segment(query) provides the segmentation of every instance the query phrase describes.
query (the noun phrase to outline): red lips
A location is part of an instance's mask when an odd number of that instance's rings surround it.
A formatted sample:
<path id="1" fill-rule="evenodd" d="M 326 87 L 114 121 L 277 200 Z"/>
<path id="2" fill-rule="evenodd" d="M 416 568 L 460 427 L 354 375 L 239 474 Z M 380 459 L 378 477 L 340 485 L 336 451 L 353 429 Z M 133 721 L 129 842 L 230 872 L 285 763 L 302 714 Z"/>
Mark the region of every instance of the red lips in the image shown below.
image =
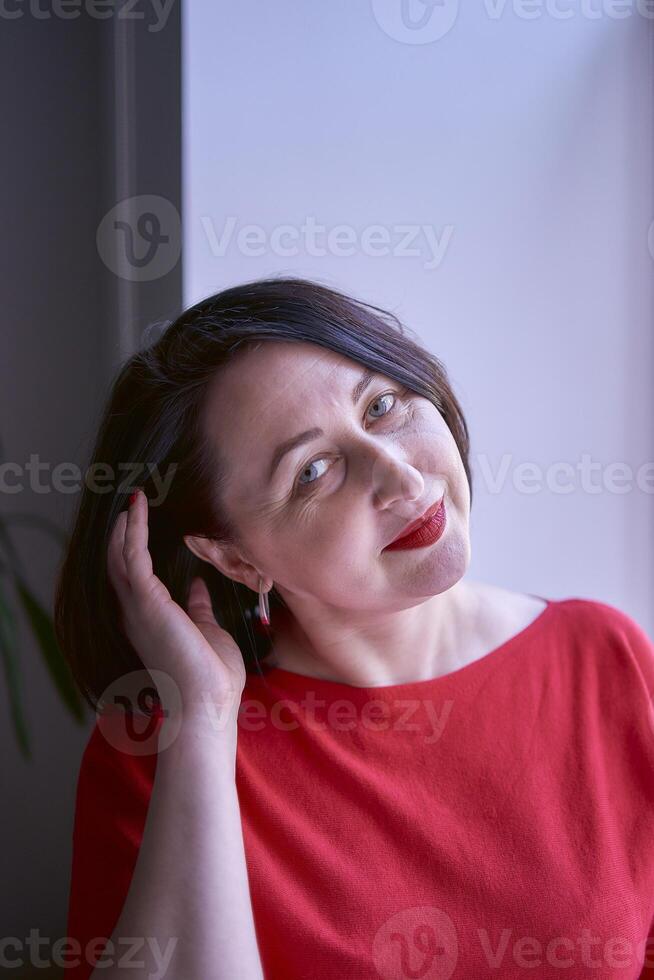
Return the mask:
<path id="1" fill-rule="evenodd" d="M 431 518 L 433 514 L 438 511 L 444 498 L 444 493 L 443 496 L 431 505 L 422 515 L 422 516 L 406 525 L 404 528 L 389 544 L 395 543 L 398 540 L 407 536 L 412 532 Z"/>

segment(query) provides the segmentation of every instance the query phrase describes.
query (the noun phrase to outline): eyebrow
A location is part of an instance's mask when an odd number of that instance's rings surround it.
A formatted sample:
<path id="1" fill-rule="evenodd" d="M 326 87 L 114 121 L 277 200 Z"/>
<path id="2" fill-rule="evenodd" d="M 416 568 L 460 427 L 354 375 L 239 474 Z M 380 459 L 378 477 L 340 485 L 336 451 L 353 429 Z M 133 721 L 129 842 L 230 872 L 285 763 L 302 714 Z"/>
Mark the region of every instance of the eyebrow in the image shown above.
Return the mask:
<path id="1" fill-rule="evenodd" d="M 290 438 L 277 446 L 272 456 L 268 474 L 268 482 L 272 479 L 283 457 L 296 448 L 325 434 L 322 428 L 314 427 Z M 376 372 L 366 369 L 363 373 L 351 392 L 351 403 L 356 406 L 361 397 L 372 381 Z"/>

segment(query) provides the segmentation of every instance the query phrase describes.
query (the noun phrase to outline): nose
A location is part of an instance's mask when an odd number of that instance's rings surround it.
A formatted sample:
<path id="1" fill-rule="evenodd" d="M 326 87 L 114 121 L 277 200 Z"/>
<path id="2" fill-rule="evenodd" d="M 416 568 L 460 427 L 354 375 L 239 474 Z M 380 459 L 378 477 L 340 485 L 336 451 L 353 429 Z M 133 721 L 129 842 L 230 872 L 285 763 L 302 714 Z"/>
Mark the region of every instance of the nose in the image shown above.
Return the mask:
<path id="1" fill-rule="evenodd" d="M 408 503 L 419 499 L 424 496 L 425 485 L 424 480 L 418 468 L 389 451 L 384 446 L 379 446 L 373 457 L 371 471 L 371 482 L 375 506 L 381 509 L 393 508 L 395 504 Z"/>

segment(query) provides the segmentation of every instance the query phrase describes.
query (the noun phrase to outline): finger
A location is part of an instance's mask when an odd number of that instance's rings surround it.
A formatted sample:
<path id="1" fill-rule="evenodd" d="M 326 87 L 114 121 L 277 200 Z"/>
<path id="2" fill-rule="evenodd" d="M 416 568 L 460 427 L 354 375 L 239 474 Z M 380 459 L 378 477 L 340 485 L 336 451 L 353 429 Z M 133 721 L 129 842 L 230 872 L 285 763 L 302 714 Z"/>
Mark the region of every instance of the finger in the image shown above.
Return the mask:
<path id="1" fill-rule="evenodd" d="M 148 548 L 148 505 L 146 495 L 141 491 L 137 489 L 135 500 L 129 506 L 122 552 L 130 584 L 136 589 L 142 588 L 148 585 L 152 579 L 153 571 L 152 561 Z"/>
<path id="2" fill-rule="evenodd" d="M 187 602 L 187 610 L 190 617 L 194 622 L 209 622 L 218 625 L 214 615 L 209 591 L 206 583 L 202 577 L 196 577 L 192 581 Z"/>
<path id="3" fill-rule="evenodd" d="M 107 570 L 110 581 L 115 590 L 120 594 L 125 590 L 129 590 L 129 582 L 122 551 L 123 547 L 127 518 L 127 514 L 125 510 L 118 515 L 111 532 L 107 548 Z"/>

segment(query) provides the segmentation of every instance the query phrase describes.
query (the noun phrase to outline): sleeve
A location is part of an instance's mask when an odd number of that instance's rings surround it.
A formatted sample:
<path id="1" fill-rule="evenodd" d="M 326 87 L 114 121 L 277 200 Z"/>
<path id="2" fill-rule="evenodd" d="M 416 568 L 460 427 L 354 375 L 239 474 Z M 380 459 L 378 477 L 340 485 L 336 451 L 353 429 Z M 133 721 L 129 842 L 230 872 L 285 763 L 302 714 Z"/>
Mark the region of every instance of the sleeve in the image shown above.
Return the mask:
<path id="1" fill-rule="evenodd" d="M 637 696 L 634 706 L 633 732 L 638 736 L 638 744 L 646 743 L 649 748 L 647 755 L 649 762 L 644 778 L 653 789 L 650 795 L 654 799 L 654 643 L 640 625 L 621 610 L 609 605 L 601 604 L 609 617 L 612 639 L 620 645 L 621 651 L 628 657 L 636 682 Z M 650 906 L 650 912 L 645 926 L 648 930 L 643 939 L 643 966 L 638 980 L 654 980 L 654 885 L 653 883 Z M 654 865 L 654 840 L 652 840 L 652 854 L 642 856 L 644 862 Z"/>
<path id="2" fill-rule="evenodd" d="M 625 643 L 640 678 L 645 703 L 648 708 L 649 720 L 652 726 L 652 731 L 654 736 L 654 643 L 641 626 L 626 614 L 618 611 L 618 624 L 624 637 Z"/>
<path id="3" fill-rule="evenodd" d="M 628 658 L 632 673 L 636 680 L 637 698 L 634 707 L 636 712 L 633 721 L 635 727 L 644 728 L 648 742 L 654 750 L 654 642 L 637 622 L 622 611 L 612 606 L 602 604 L 608 613 L 611 627 L 611 636 Z"/>
<path id="4" fill-rule="evenodd" d="M 105 720 L 99 725 L 97 718 L 82 757 L 78 777 L 74 820 L 71 877 L 69 897 L 67 935 L 69 942 L 65 957 L 64 980 L 87 980 L 113 931 L 125 901 L 141 842 L 156 766 L 156 754 L 133 754 L 121 748 L 120 738 L 113 738 Z M 113 952 L 109 948 L 106 955 L 108 960 Z M 121 955 L 118 948 L 113 956 Z"/>

